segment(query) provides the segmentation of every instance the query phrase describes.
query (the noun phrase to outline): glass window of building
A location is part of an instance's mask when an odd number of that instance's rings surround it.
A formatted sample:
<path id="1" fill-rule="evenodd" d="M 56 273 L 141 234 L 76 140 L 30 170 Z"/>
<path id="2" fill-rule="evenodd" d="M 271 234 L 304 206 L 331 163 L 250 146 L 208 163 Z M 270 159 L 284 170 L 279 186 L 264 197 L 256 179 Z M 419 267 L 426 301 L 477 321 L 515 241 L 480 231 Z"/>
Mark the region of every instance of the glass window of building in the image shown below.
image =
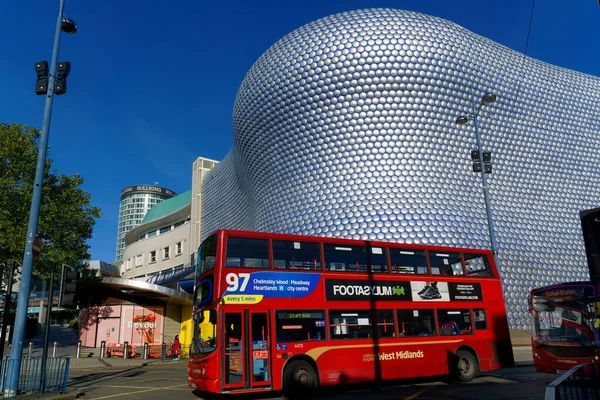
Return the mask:
<path id="1" fill-rule="evenodd" d="M 176 245 L 176 255 L 178 255 L 182 254 L 182 242 L 177 242 Z"/>
<path id="2" fill-rule="evenodd" d="M 164 247 L 163 250 L 163 257 L 164 259 L 168 259 L 170 256 L 170 247 Z"/>
<path id="3" fill-rule="evenodd" d="M 155 263 L 156 261 L 156 251 L 151 251 L 150 254 L 150 258 L 149 262 L 151 263 Z"/>

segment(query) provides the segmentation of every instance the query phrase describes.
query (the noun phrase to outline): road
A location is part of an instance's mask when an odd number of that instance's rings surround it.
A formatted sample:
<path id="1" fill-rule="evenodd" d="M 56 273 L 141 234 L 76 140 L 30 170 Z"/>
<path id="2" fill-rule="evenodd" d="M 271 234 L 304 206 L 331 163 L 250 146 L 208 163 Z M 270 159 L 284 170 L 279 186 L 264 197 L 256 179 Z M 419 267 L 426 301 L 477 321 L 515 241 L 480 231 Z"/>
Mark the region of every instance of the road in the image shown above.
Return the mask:
<path id="1" fill-rule="evenodd" d="M 506 399 L 543 399 L 545 387 L 558 376 L 536 373 L 531 365 L 526 365 L 505 369 L 484 375 L 467 384 L 449 384 L 433 380 L 416 380 L 395 382 L 384 385 L 379 388 L 350 386 L 342 388 L 320 390 L 310 399 L 319 400 L 362 400 L 366 398 L 381 400 L 401 399 L 410 400 L 438 400 L 447 399 L 476 400 L 483 398 L 487 400 Z M 161 363 L 127 369 L 80 370 L 72 371 L 69 385 L 70 389 L 80 389 L 85 393 L 84 400 L 114 399 L 151 400 L 155 399 L 174 398 L 178 400 L 196 400 L 200 398 L 189 389 L 187 383 L 187 364 L 183 361 L 170 363 Z M 244 399 L 259 400 L 265 399 L 274 400 L 284 399 L 279 393 L 264 395 L 243 396 Z"/>

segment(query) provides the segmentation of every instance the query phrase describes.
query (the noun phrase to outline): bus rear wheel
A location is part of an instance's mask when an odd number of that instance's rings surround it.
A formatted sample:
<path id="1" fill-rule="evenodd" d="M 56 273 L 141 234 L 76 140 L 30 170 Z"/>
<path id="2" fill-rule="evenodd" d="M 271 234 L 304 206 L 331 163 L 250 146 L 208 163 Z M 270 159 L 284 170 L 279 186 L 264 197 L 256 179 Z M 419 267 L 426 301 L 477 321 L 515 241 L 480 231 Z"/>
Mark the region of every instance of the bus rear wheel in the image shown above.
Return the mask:
<path id="1" fill-rule="evenodd" d="M 301 360 L 291 361 L 290 365 L 285 368 L 283 378 L 284 385 L 283 389 L 287 397 L 297 397 L 311 391 L 317 387 L 317 376 L 315 371 L 308 361 Z"/>
<path id="2" fill-rule="evenodd" d="M 458 380 L 462 382 L 469 382 L 478 376 L 480 371 L 478 363 L 476 358 L 474 354 L 468 351 L 464 350 L 460 350 L 456 352 L 456 356 L 455 375 Z"/>

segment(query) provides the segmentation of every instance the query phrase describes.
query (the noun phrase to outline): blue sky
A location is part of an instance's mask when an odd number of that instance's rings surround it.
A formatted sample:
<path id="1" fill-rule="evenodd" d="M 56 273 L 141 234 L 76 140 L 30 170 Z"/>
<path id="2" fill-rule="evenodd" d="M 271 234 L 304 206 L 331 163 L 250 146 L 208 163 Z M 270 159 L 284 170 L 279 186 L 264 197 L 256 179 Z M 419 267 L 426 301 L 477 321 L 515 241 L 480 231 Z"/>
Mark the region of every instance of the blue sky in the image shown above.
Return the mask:
<path id="1" fill-rule="evenodd" d="M 376 7 L 399 8 L 442 17 L 515 50 L 524 51 L 532 2 L 523 0 L 489 1 L 462 0 L 346 1 L 248 1 L 154 0 L 102 1 L 66 0 L 65 15 L 75 20 L 79 28 L 77 35 L 62 35 L 59 61 L 71 61 L 72 67 L 68 82 L 68 94 L 55 98 L 50 135 L 51 156 L 60 173 L 82 175 L 85 180 L 84 188 L 92 194 L 92 203 L 102 209 L 103 217 L 96 223 L 94 236 L 90 241 L 92 258 L 112 262 L 115 256 L 119 196 L 122 188 L 135 184 L 156 182 L 179 193 L 191 188 L 191 163 L 199 156 L 221 160 L 232 146 L 231 115 L 237 90 L 249 68 L 267 48 L 291 31 L 318 18 L 347 10 Z M 35 76 L 33 62 L 51 59 L 53 36 L 59 0 L 20 0 L 5 3 L 0 18 L 0 86 L 4 90 L 0 99 L 0 121 L 41 127 L 45 97 L 34 94 Z M 600 9 L 596 0 L 561 1 L 557 0 L 536 0 L 528 55 L 547 62 L 593 75 L 600 76 Z"/>

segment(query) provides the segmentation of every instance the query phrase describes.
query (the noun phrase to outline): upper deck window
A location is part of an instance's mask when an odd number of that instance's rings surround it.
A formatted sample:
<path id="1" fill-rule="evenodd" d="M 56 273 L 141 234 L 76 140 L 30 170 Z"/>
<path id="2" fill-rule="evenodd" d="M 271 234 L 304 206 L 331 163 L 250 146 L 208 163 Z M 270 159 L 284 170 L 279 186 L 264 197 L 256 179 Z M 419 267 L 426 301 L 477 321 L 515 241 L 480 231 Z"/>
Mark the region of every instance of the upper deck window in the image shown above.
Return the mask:
<path id="1" fill-rule="evenodd" d="M 318 243 L 294 241 L 272 240 L 274 267 L 280 269 L 321 270 L 321 264 L 320 247 Z"/>
<path id="2" fill-rule="evenodd" d="M 385 248 L 379 247 L 369 247 L 370 255 L 369 261 L 370 265 L 371 272 L 388 272 L 388 268 L 387 257 L 386 253 Z"/>
<path id="3" fill-rule="evenodd" d="M 392 267 L 392 273 L 411 274 L 427 274 L 427 260 L 425 251 L 407 249 L 389 248 L 390 256 L 390 260 Z"/>
<path id="4" fill-rule="evenodd" d="M 487 256 L 479 254 L 468 254 L 464 253 L 464 258 L 466 266 L 466 271 L 468 276 L 493 276 L 489 260 Z"/>
<path id="5" fill-rule="evenodd" d="M 431 273 L 434 275 L 449 275 L 453 276 L 460 275 L 464 275 L 464 273 L 460 254 L 447 252 L 443 253 L 430 251 L 429 254 L 429 259 L 431 267 Z"/>
<path id="6" fill-rule="evenodd" d="M 367 272 L 367 255 L 365 246 L 340 245 L 330 244 L 324 244 L 324 253 L 326 269 L 332 271 L 340 271 L 363 272 Z"/>
<path id="7" fill-rule="evenodd" d="M 262 268 L 269 269 L 269 252 L 268 239 L 252 238 L 228 237 L 227 240 L 227 244 L 226 267 L 233 267 Z"/>
<path id="8" fill-rule="evenodd" d="M 217 244 L 218 240 L 217 235 L 213 235 L 206 239 L 202 244 L 199 250 L 199 255 L 196 266 L 196 274 L 197 276 L 215 267 L 216 262 L 216 258 Z"/>

